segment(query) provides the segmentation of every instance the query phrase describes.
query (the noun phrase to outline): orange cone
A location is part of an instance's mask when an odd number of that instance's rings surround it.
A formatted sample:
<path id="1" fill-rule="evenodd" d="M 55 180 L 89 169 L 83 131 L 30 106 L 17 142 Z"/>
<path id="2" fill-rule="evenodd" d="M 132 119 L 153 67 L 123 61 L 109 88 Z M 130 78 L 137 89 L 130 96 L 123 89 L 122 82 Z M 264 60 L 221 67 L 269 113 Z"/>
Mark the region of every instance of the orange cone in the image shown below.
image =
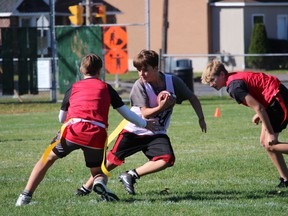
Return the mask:
<path id="1" fill-rule="evenodd" d="M 218 108 L 216 108 L 215 112 L 214 117 L 220 117 L 221 113 L 220 114 L 220 109 Z"/>

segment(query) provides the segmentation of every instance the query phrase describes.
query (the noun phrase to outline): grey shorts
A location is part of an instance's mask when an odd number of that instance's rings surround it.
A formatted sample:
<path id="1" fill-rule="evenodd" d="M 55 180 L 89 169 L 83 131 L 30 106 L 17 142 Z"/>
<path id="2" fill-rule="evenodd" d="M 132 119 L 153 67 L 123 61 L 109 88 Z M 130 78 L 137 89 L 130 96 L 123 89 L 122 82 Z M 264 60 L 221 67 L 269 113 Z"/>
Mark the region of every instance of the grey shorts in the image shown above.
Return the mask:
<path id="1" fill-rule="evenodd" d="M 92 168 L 95 167 L 100 167 L 102 163 L 103 159 L 103 153 L 104 149 L 95 149 L 81 145 L 74 143 L 73 143 L 69 141 L 64 138 L 62 138 L 60 143 L 55 146 L 52 151 L 60 158 L 63 158 L 70 154 L 72 151 L 80 149 L 83 151 L 84 156 L 86 164 L 86 167 Z M 59 140 L 59 135 L 60 133 L 58 132 L 51 142 L 51 144 L 57 140 L 58 138 Z"/>

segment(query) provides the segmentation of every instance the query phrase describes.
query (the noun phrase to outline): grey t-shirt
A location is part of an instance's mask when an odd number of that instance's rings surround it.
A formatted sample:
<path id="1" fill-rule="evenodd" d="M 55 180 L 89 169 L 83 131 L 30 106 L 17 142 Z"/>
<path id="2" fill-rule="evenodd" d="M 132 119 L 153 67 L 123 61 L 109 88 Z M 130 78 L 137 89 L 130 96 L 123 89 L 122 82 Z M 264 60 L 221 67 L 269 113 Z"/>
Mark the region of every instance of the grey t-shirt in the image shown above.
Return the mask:
<path id="1" fill-rule="evenodd" d="M 144 84 L 141 80 L 142 79 L 138 79 L 134 84 L 131 91 L 130 96 L 130 100 L 131 106 L 144 107 L 149 107 L 149 99 L 145 89 Z M 174 75 L 172 75 L 172 81 L 176 97 L 176 102 L 177 104 L 181 104 L 184 100 L 187 100 L 193 96 L 193 92 L 189 89 L 182 79 Z M 165 75 L 161 72 L 160 72 L 163 77 Z M 166 88 L 165 88 L 160 90 L 166 90 Z"/>

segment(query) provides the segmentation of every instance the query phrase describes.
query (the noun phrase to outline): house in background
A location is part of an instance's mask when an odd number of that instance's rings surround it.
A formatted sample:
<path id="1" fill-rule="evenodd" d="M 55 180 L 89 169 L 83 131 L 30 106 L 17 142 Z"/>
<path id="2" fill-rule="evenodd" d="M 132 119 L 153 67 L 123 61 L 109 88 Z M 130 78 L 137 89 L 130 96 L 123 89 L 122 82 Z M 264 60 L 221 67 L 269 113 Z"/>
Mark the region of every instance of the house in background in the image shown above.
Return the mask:
<path id="1" fill-rule="evenodd" d="M 240 54 L 247 54 L 253 29 L 255 23 L 263 23 L 266 28 L 267 36 L 270 40 L 274 50 L 279 53 L 283 47 L 276 47 L 277 45 L 276 41 L 281 41 L 288 44 L 288 1 L 280 0 L 258 0 L 224 0 L 222 1 L 214 1 L 209 4 L 210 9 L 211 37 L 211 46 L 209 50 L 211 53 L 224 52 L 239 55 L 235 57 L 236 61 L 236 67 L 244 69 L 245 67 L 245 58 Z"/>
<path id="2" fill-rule="evenodd" d="M 179 0 L 175 1 L 169 0 L 168 15 L 169 25 L 167 39 L 167 54 L 175 55 L 183 58 L 185 54 L 189 55 L 193 62 L 194 71 L 201 71 L 206 64 L 209 58 L 204 54 L 231 53 L 234 60 L 233 65 L 233 69 L 243 69 L 245 66 L 245 59 L 243 55 L 247 53 L 253 28 L 254 23 L 259 22 L 264 22 L 266 29 L 268 38 L 284 41 L 288 39 L 288 0 Z M 142 49 L 149 48 L 159 52 L 162 47 L 163 35 L 163 10 L 164 0 L 151 1 L 145 0 L 111 0 L 101 1 L 93 0 L 94 3 L 102 3 L 106 5 L 107 13 L 107 23 L 127 25 L 128 41 L 129 69 L 135 70 L 132 64 L 133 57 Z M 39 35 L 44 36 L 44 39 L 39 39 L 38 45 L 42 49 L 38 52 L 43 55 L 49 55 L 46 43 L 49 45 L 49 21 L 50 17 L 49 0 L 0 0 L 0 27 L 33 26 L 39 27 Z M 69 6 L 78 4 L 87 1 L 75 0 L 55 0 L 55 25 L 71 25 L 68 17 L 71 15 L 68 9 Z M 150 26 L 147 25 L 147 3 L 150 2 L 149 8 L 150 16 Z M 149 37 L 150 47 L 147 46 L 148 28 L 150 33 Z M 95 7 L 91 13 L 96 14 Z"/>
<path id="3" fill-rule="evenodd" d="M 192 57 L 194 71 L 202 71 L 209 58 L 202 55 L 205 54 L 222 54 L 226 53 L 235 54 L 238 56 L 232 56 L 230 64 L 234 69 L 243 69 L 245 66 L 245 59 L 244 54 L 247 54 L 254 23 L 259 22 L 263 22 L 266 27 L 268 38 L 278 40 L 288 40 L 287 34 L 288 30 L 288 0 L 278 0 L 176 0 L 178 1 L 169 0 L 168 13 L 169 24 L 167 42 L 167 53 L 175 56 L 179 55 L 179 58 L 187 58 L 182 54 L 195 55 Z M 123 12 L 120 14 L 116 15 L 118 23 L 145 23 L 145 9 L 147 0 L 105 0 Z M 158 52 L 162 48 L 163 30 L 163 6 L 164 0 L 158 0 L 156 1 L 150 1 L 150 48 Z M 145 27 L 138 27 L 132 26 L 128 28 L 128 53 L 131 60 L 141 49 L 146 48 L 146 34 Z"/>

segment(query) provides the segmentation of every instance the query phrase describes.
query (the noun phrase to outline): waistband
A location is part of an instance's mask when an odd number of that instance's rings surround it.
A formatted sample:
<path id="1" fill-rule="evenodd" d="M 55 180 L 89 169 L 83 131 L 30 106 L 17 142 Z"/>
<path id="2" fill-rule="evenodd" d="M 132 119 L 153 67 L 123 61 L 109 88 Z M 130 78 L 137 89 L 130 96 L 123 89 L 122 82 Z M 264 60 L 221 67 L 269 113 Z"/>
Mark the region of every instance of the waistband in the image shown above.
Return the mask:
<path id="1" fill-rule="evenodd" d="M 97 121 L 88 120 L 80 118 L 72 118 L 70 122 L 70 124 L 72 124 L 80 122 L 87 122 L 100 127 L 105 129 L 106 128 L 105 124 L 102 123 Z"/>

